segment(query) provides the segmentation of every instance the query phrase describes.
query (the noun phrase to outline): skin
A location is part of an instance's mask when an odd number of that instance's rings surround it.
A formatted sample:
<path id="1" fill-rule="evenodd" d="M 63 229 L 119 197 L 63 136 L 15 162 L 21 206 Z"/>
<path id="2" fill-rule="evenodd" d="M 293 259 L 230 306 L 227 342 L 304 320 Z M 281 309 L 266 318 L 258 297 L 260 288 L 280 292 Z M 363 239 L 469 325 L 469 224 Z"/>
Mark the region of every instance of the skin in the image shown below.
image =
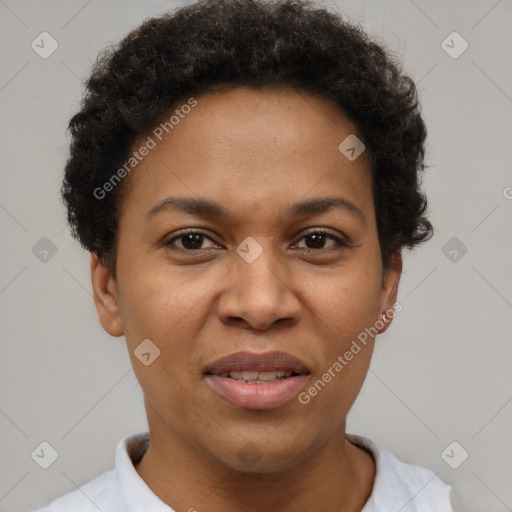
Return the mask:
<path id="1" fill-rule="evenodd" d="M 326 372 L 365 328 L 372 326 L 395 303 L 402 265 L 400 253 L 393 255 L 391 268 L 383 273 L 374 209 L 369 159 L 365 153 L 351 163 L 337 148 L 341 141 L 358 130 L 331 101 L 305 92 L 272 92 L 240 88 L 197 97 L 198 104 L 143 160 L 126 180 L 120 211 L 116 281 L 94 254 L 90 260 L 95 302 L 102 327 L 113 336 L 125 336 L 134 371 L 143 391 L 151 442 L 136 470 L 155 494 L 176 511 L 207 510 L 211 512 L 316 511 L 360 512 L 372 491 L 376 467 L 371 455 L 345 440 L 345 419 L 363 384 L 370 363 L 374 339 L 305 406 L 295 398 L 275 410 L 244 410 L 227 403 L 206 384 L 202 370 L 216 359 L 243 350 L 255 352 L 283 350 L 305 361 L 311 371 L 305 390 Z M 168 196 L 199 197 L 216 201 L 233 213 L 231 221 L 176 211 L 162 211 L 149 220 L 144 217 L 155 204 Z M 324 196 L 346 198 L 361 210 L 365 220 L 340 208 L 293 218 L 286 211 L 293 202 Z M 160 348 L 160 356 L 147 367 L 133 355 L 138 345 L 148 337 Z M 250 235 L 264 250 L 251 264 L 237 254 L 236 247 Z M 166 247 L 164 243 L 190 226 L 206 233 L 193 250 L 182 237 Z M 351 243 L 348 249 L 327 237 L 315 245 L 310 236 L 318 227 Z M 250 443 L 260 459 L 249 467 L 238 455 Z M 389 318 L 380 333 L 391 324 Z"/>

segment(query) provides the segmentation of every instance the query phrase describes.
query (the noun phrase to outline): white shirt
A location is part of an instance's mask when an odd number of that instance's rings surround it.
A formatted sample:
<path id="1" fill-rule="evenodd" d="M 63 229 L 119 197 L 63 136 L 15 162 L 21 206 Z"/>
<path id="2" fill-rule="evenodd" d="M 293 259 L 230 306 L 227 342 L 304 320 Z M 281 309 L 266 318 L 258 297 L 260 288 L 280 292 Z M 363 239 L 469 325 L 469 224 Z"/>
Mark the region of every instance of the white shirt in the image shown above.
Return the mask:
<path id="1" fill-rule="evenodd" d="M 150 489 L 138 474 L 134 466 L 141 458 L 149 444 L 149 431 L 139 431 L 127 435 L 118 443 L 115 454 L 115 468 L 105 472 L 82 486 L 52 501 L 49 505 L 33 512 L 110 512 L 175 512 L 171 508 L 159 499 Z M 361 512 L 453 512 L 449 498 L 451 486 L 445 483 L 431 470 L 399 461 L 391 452 L 384 450 L 380 451 L 370 439 L 352 434 L 346 434 L 347 439 L 352 443 L 365 449 L 373 455 L 376 463 L 376 472 L 372 493 Z"/>

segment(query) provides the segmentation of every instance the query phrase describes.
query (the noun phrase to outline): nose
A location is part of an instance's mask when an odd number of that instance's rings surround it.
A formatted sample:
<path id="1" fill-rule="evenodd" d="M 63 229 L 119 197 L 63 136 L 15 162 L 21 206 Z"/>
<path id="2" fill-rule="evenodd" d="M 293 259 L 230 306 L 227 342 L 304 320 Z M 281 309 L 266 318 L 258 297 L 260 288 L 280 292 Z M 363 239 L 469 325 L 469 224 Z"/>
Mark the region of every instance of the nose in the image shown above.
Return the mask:
<path id="1" fill-rule="evenodd" d="M 301 303 L 294 289 L 296 285 L 289 269 L 284 262 L 274 255 L 272 250 L 267 246 L 255 260 L 249 263 L 235 253 L 233 267 L 226 276 L 226 287 L 218 302 L 218 313 L 220 318 L 225 324 L 253 330 L 265 330 L 278 325 L 282 327 L 295 325 L 299 320 L 301 313 Z"/>

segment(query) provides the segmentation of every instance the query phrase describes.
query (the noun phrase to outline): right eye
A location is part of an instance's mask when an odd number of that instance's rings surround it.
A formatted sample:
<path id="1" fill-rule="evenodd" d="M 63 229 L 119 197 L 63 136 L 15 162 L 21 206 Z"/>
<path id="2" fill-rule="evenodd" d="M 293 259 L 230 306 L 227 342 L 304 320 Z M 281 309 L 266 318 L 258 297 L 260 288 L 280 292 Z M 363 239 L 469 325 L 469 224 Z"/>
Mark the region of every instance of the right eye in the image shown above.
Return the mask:
<path id="1" fill-rule="evenodd" d="M 209 239 L 213 244 L 213 241 L 204 232 L 190 229 L 182 233 L 174 236 L 170 239 L 164 242 L 164 246 L 171 248 L 175 248 L 179 249 L 183 251 L 191 251 L 204 250 L 205 248 L 201 247 L 204 239 Z M 181 241 L 181 246 L 175 245 L 175 241 L 179 240 Z"/>

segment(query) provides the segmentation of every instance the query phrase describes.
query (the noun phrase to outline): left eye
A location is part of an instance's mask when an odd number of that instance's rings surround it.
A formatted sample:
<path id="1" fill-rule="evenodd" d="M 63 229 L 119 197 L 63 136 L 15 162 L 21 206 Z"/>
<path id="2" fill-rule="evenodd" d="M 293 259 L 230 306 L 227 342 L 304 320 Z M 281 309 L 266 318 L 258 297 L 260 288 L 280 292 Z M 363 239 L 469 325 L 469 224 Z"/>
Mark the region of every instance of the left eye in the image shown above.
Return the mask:
<path id="1" fill-rule="evenodd" d="M 300 240 L 310 240 L 312 247 L 310 246 L 305 247 L 306 249 L 315 250 L 321 249 L 325 249 L 325 247 L 322 247 L 327 239 L 334 241 L 334 244 L 331 245 L 331 247 L 339 246 L 348 247 L 348 245 L 345 241 L 338 237 L 330 233 L 325 232 L 321 231 L 314 231 L 316 232 L 311 232 L 302 237 Z M 305 245 L 308 245 L 307 241 Z"/>

